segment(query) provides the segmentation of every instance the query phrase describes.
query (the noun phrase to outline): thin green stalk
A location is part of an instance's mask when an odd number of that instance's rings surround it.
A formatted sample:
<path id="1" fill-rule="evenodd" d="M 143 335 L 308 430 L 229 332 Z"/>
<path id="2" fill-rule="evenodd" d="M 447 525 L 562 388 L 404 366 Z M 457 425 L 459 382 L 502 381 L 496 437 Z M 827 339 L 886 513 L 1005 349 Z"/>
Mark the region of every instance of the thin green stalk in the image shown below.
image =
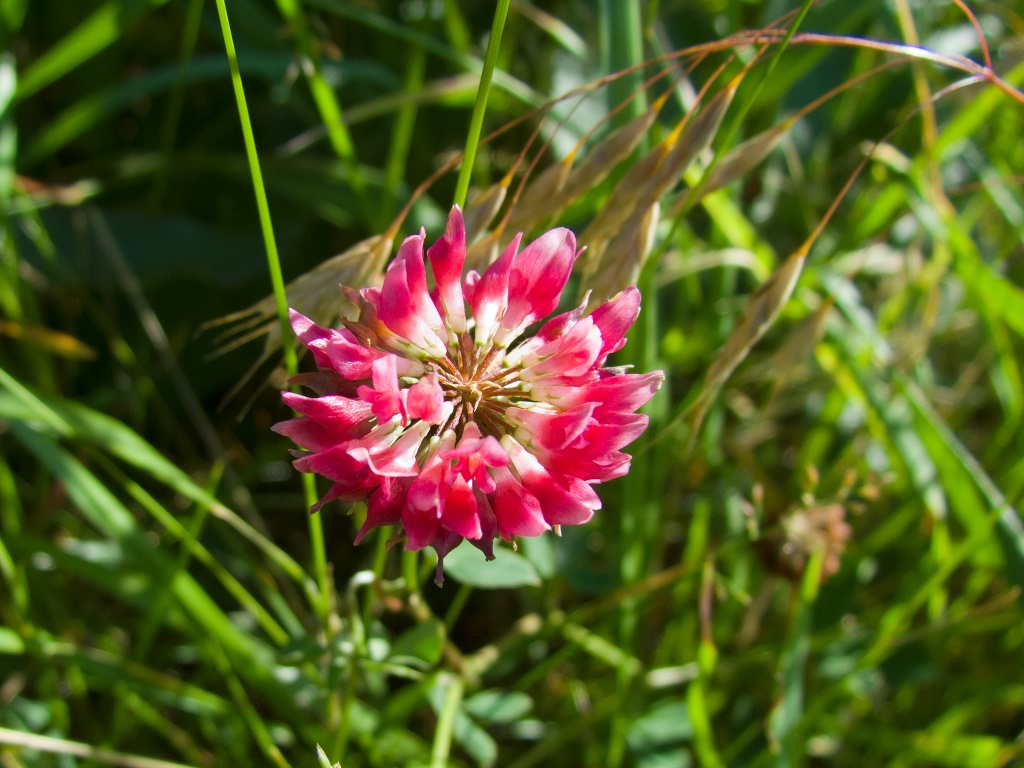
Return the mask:
<path id="1" fill-rule="evenodd" d="M 732 115 L 727 117 L 719 133 L 719 147 L 728 147 L 763 88 L 770 78 L 793 36 L 814 4 L 814 0 L 804 0 L 800 10 L 787 29 L 786 33 L 763 72 L 761 78 L 747 98 L 738 104 Z M 715 152 L 708 166 L 704 170 L 699 182 L 690 194 L 689 199 L 695 202 L 700 199 L 702 190 L 719 160 L 724 156 L 725 152 Z M 688 206 L 680 213 L 679 220 L 687 212 Z"/>
<path id="2" fill-rule="evenodd" d="M 225 0 L 216 0 L 246 150 L 246 154 L 253 185 L 274 296 L 279 319 L 285 368 L 291 377 L 298 372 L 297 356 L 288 318 L 288 304 L 280 262 L 253 132 L 228 17 Z M 324 628 L 328 630 L 329 594 L 329 579 L 327 571 L 322 522 L 319 515 L 308 515 L 315 574 L 319 591 L 319 603 L 316 608 Z M 314 505 L 317 497 L 313 475 L 303 474 L 303 487 L 307 507 Z"/>
<path id="3" fill-rule="evenodd" d="M 501 40 L 511 0 L 498 0 L 479 84 L 460 170 L 456 186 L 454 202 L 463 207 L 467 198 L 471 174 L 480 137 L 495 64 L 499 53 Z"/>
<path id="4" fill-rule="evenodd" d="M 601 0 L 600 9 L 602 56 L 605 71 L 611 73 L 634 67 L 644 61 L 642 21 L 640 3 L 617 0 Z M 628 101 L 628 105 L 613 117 L 613 125 L 622 125 L 643 114 L 647 107 L 645 95 L 640 92 L 643 82 L 643 72 L 638 70 L 614 80 L 608 87 L 608 105 L 610 109 Z"/>
<path id="5" fill-rule="evenodd" d="M 446 632 L 450 633 L 464 608 L 468 599 L 472 593 L 472 586 L 465 584 L 460 584 L 459 589 L 456 594 L 444 617 L 444 624 Z"/>
<path id="6" fill-rule="evenodd" d="M 620 563 L 620 579 L 626 587 L 640 580 L 648 567 L 647 556 L 650 524 L 658 519 L 661 510 L 649 492 L 656 480 L 655 469 L 649 461 L 635 463 L 626 479 L 622 498 L 630 500 L 629 508 L 622 511 L 620 533 L 624 548 Z M 609 72 L 635 67 L 643 61 L 643 35 L 639 3 L 601 0 L 602 57 Z M 641 286 L 645 305 L 640 322 L 633 331 L 628 359 L 637 363 L 642 370 L 654 370 L 657 339 L 654 280 L 644 280 Z M 629 723 L 626 707 L 635 673 L 623 664 L 617 674 L 617 696 L 623 704 L 612 716 L 606 765 L 614 768 L 622 764 L 626 749 L 626 733 Z M 642 74 L 639 70 L 612 83 L 608 92 L 610 109 L 629 99 L 629 105 L 615 116 L 615 122 L 621 125 L 646 111 L 646 101 L 642 93 L 637 93 L 642 87 Z M 626 654 L 634 655 L 638 612 L 638 601 L 631 599 L 623 602 L 619 620 L 619 645 Z"/>
<path id="7" fill-rule="evenodd" d="M 169 588 L 174 576 L 169 576 L 159 588 L 144 615 L 138 633 L 138 639 L 133 644 L 133 658 L 141 663 L 148 653 L 162 623 L 164 614 L 172 604 L 173 594 Z M 187 571 L 194 555 L 194 547 L 198 542 L 209 512 L 209 505 L 197 504 L 191 520 L 181 529 L 186 535 L 173 567 L 174 574 Z M 129 690 L 123 684 L 118 684 L 121 694 L 115 697 L 115 704 L 111 720 L 112 727 L 111 744 L 115 745 L 124 734 L 127 728 L 124 720 Z M 215 495 L 224 467 L 223 462 L 218 462 L 210 471 L 207 488 L 211 495 Z M 158 515 L 167 515 L 157 502 L 139 487 L 143 496 L 137 499 Z M 126 478 L 120 477 L 121 483 L 125 483 Z"/>
<path id="8" fill-rule="evenodd" d="M 451 675 L 449 679 L 447 690 L 434 735 L 431 757 L 431 768 L 446 768 L 449 764 L 448 760 L 450 751 L 456 716 L 461 704 L 464 688 L 464 683 L 461 677 Z"/>
<path id="9" fill-rule="evenodd" d="M 395 122 L 390 146 L 385 168 L 385 187 L 386 201 L 381 207 L 381 215 L 385 221 L 377 228 L 382 229 L 386 226 L 386 220 L 393 216 L 398 188 L 403 178 L 413 137 L 418 108 L 416 101 L 410 98 L 400 108 Z M 426 52 L 422 46 L 413 45 L 410 51 L 403 92 L 407 94 L 415 94 L 421 90 L 424 82 L 426 65 Z"/>
<path id="10" fill-rule="evenodd" d="M 19 566 L 11 556 L 4 542 L 4 537 L 8 541 L 21 531 L 21 523 L 22 511 L 14 476 L 5 460 L 0 459 L 0 583 L 6 584 L 11 598 L 7 612 L 0 612 L 0 616 L 7 619 L 7 624 L 23 637 L 30 637 L 34 630 L 29 620 L 30 602 L 30 593 L 24 568 Z"/>
<path id="11" fill-rule="evenodd" d="M 162 162 L 151 195 L 151 206 L 155 211 L 160 209 L 170 172 L 172 156 L 184 101 L 185 85 L 184 77 L 187 64 L 193 57 L 202 18 L 203 0 L 190 0 L 186 15 L 178 65 L 178 82 L 171 94 L 161 133 L 160 142 Z"/>
<path id="12" fill-rule="evenodd" d="M 797 730 L 804 708 L 805 697 L 804 680 L 810 647 L 813 606 L 818 594 L 826 553 L 823 548 L 815 551 L 807 563 L 796 605 L 787 633 L 787 637 L 778 662 L 777 677 L 781 684 L 776 696 L 776 704 L 768 723 L 769 736 L 778 747 L 775 762 L 776 768 L 789 768 L 800 765 L 804 747 Z"/>
<path id="13" fill-rule="evenodd" d="M 402 554 L 402 569 L 407 591 L 411 594 L 415 594 L 419 592 L 418 555 L 418 551 L 404 551 Z"/>
<path id="14" fill-rule="evenodd" d="M 362 622 L 365 627 L 369 627 L 373 614 L 374 599 L 377 594 L 377 587 L 382 579 L 387 559 L 387 546 L 388 536 L 385 529 L 379 529 L 376 534 L 376 540 L 373 563 L 373 572 L 375 576 L 374 584 L 369 587 L 362 608 Z"/>
<path id="15" fill-rule="evenodd" d="M 247 160 L 251 176 L 277 311 L 279 318 L 285 367 L 292 376 L 297 372 L 297 357 L 288 320 L 288 304 L 279 257 L 252 127 L 227 12 L 225 0 L 216 0 L 235 97 L 244 140 Z"/>
<path id="16" fill-rule="evenodd" d="M 216 638 L 210 636 L 207 648 L 211 657 L 223 679 L 242 719 L 248 728 L 263 756 L 272 764 L 280 768 L 290 768 L 289 764 L 274 741 L 267 727 L 267 723 L 254 706 L 248 693 L 239 679 L 226 654 Z M 219 4 L 224 0 L 218 0 Z"/>
<path id="17" fill-rule="evenodd" d="M 323 76 L 319 57 L 299 0 L 277 0 L 277 5 L 282 15 L 291 27 L 302 59 L 302 69 L 309 83 L 312 96 L 319 112 L 333 150 L 342 160 L 352 160 L 354 156 L 353 142 L 343 119 L 342 108 L 334 92 Z M 355 173 L 353 179 L 357 186 L 361 186 L 362 179 Z"/>
<path id="18" fill-rule="evenodd" d="M 344 764 L 349 743 L 352 712 L 357 690 L 358 678 L 362 659 L 365 658 L 366 628 L 359 616 L 355 589 L 350 588 L 348 596 L 349 612 L 349 627 L 353 648 L 349 659 L 340 700 L 336 703 L 338 716 L 332 753 L 340 764 Z M 336 704 L 332 700 L 332 707 Z"/>

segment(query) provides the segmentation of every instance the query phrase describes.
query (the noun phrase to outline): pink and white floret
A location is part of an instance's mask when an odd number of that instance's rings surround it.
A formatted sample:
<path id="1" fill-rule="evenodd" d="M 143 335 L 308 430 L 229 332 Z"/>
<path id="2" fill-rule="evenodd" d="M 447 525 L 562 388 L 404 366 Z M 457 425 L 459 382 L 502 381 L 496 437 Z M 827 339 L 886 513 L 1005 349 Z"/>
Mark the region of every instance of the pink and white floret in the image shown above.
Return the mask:
<path id="1" fill-rule="evenodd" d="M 292 309 L 291 322 L 295 333 L 312 353 L 318 370 L 295 378 L 316 396 L 284 392 L 282 398 L 299 416 L 273 427 L 303 449 L 295 468 L 324 476 L 333 485 L 312 511 L 332 500 L 367 501 L 367 516 L 355 542 L 380 525 L 401 525 L 407 550 L 434 547 L 440 560 L 466 538 L 492 559 L 495 538 L 535 537 L 560 526 L 586 523 L 602 505 L 593 485 L 625 475 L 631 458 L 620 450 L 641 435 L 649 419 L 635 411 L 652 397 L 664 378 L 660 372 L 634 374 L 603 367 L 608 357 L 625 345 L 625 334 L 640 312 L 640 293 L 632 286 L 587 315 L 584 305 L 546 320 L 531 337 L 524 333 L 555 310 L 578 254 L 574 234 L 565 228 L 549 230 L 520 252 L 518 235 L 482 275 L 472 271 L 463 277 L 467 238 L 462 214 L 457 206 L 451 211 L 443 237 L 427 250 L 435 287 L 428 288 L 423 233 L 405 239 L 379 288 L 342 289 L 359 310 L 357 319 L 342 319 L 343 329 L 323 328 Z"/>

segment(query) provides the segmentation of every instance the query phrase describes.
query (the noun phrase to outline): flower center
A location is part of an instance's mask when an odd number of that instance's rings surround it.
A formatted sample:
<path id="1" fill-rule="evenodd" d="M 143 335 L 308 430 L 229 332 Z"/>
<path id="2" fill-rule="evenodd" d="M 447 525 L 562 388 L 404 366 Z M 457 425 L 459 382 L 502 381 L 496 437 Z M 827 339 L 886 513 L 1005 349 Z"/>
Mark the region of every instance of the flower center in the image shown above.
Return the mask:
<path id="1" fill-rule="evenodd" d="M 521 366 L 503 367 L 504 354 L 502 349 L 491 346 L 481 350 L 476 348 L 468 334 L 462 334 L 456 353 L 432 361 L 446 400 L 453 404 L 453 413 L 439 432 L 454 429 L 460 436 L 465 424 L 474 420 L 484 435 L 500 436 L 509 430 L 504 418 L 504 412 L 513 403 L 511 398 L 523 398 L 518 379 Z"/>

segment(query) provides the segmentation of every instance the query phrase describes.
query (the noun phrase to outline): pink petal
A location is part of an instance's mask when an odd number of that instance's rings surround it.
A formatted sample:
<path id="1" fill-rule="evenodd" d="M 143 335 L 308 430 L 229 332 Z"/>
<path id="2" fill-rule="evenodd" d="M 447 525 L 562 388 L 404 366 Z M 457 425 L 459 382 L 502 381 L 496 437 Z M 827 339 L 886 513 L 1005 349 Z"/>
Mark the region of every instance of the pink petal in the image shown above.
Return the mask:
<path id="1" fill-rule="evenodd" d="M 626 413 L 628 414 L 608 414 L 601 418 L 602 423 L 590 425 L 583 433 L 583 437 L 589 445 L 594 446 L 602 453 L 617 450 L 636 440 L 645 431 L 650 418 L 644 414 Z"/>
<path id="2" fill-rule="evenodd" d="M 314 514 L 320 511 L 321 508 L 332 501 L 340 499 L 344 501 L 352 502 L 360 500 L 365 496 L 365 492 L 356 491 L 340 484 L 332 484 L 328 492 L 309 508 L 310 514 Z"/>
<path id="3" fill-rule="evenodd" d="M 454 480 L 449 489 L 442 513 L 441 522 L 448 529 L 467 539 L 479 539 L 482 535 L 480 521 L 477 515 L 477 504 L 472 487 L 461 476 L 455 476 Z"/>
<path id="4" fill-rule="evenodd" d="M 465 307 L 461 283 L 466 251 L 466 237 L 465 226 L 461 210 L 455 205 L 450 212 L 444 235 L 427 252 L 433 271 L 439 299 L 447 325 L 454 333 L 463 333 L 466 329 Z"/>
<path id="5" fill-rule="evenodd" d="M 288 438 L 302 449 L 313 451 L 322 451 L 362 436 L 367 432 L 371 426 L 370 422 L 363 422 L 349 428 L 342 428 L 320 422 L 309 418 L 302 417 L 278 423 L 270 427 L 273 431 Z"/>
<path id="6" fill-rule="evenodd" d="M 354 335 L 347 331 L 341 331 L 338 335 L 328 340 L 324 347 L 324 352 L 328 361 L 328 365 L 348 380 L 358 380 L 371 378 L 372 362 L 381 357 L 383 353 L 360 344 L 355 340 Z"/>
<path id="7" fill-rule="evenodd" d="M 631 412 L 636 410 L 648 401 L 657 392 L 664 380 L 664 374 L 660 371 L 644 374 L 630 374 L 610 375 L 582 386 L 574 382 L 562 382 L 555 380 L 542 380 L 531 384 L 530 392 L 533 399 L 552 403 L 564 408 L 569 408 L 583 402 L 593 402 L 599 404 L 594 414 L 598 416 L 605 412 Z"/>
<path id="8" fill-rule="evenodd" d="M 334 371 L 326 370 L 316 370 L 318 371 L 303 372 L 289 378 L 288 383 L 293 386 L 301 386 L 311 390 L 318 395 L 338 395 L 355 396 L 355 388 L 351 383 Z"/>
<path id="9" fill-rule="evenodd" d="M 493 550 L 494 540 L 498 532 L 497 519 L 488 496 L 476 489 L 477 515 L 481 528 L 481 537 L 470 542 L 483 552 L 488 561 L 493 560 L 495 556 Z"/>
<path id="10" fill-rule="evenodd" d="M 506 343 L 515 339 L 529 324 L 550 314 L 557 306 L 561 293 L 567 282 L 577 255 L 575 237 L 569 229 L 561 228 L 548 231 L 532 242 L 515 260 L 508 278 L 508 297 L 507 308 L 501 321 L 501 331 L 495 339 L 500 343 Z"/>
<path id="11" fill-rule="evenodd" d="M 383 477 L 414 477 L 419 474 L 420 469 L 417 460 L 417 454 L 430 425 L 426 423 L 421 421 L 405 430 L 397 440 L 384 448 L 369 441 L 355 441 L 348 447 L 348 453 L 353 459 L 365 463 L 376 476 Z"/>
<path id="12" fill-rule="evenodd" d="M 320 326 L 309 318 L 294 309 L 289 309 L 289 318 L 294 333 L 304 345 L 312 351 L 318 368 L 331 368 L 330 362 L 325 351 L 328 344 L 338 338 L 343 338 L 340 331 Z"/>
<path id="13" fill-rule="evenodd" d="M 336 395 L 330 395 L 312 398 L 291 392 L 281 392 L 284 403 L 297 412 L 305 415 L 334 429 L 347 429 L 369 420 L 371 407 L 359 400 Z"/>
<path id="14" fill-rule="evenodd" d="M 517 481 L 508 469 L 499 468 L 494 470 L 497 488 L 494 494 L 494 511 L 497 521 L 498 531 L 503 538 L 509 539 L 515 536 L 538 536 L 551 527 L 545 521 L 539 500 Z"/>
<path id="15" fill-rule="evenodd" d="M 415 508 L 407 504 L 402 513 L 402 521 L 406 534 L 406 550 L 413 551 L 421 549 L 432 544 L 437 536 L 439 525 L 439 516 L 436 508 L 430 509 L 421 509 Z"/>
<path id="16" fill-rule="evenodd" d="M 554 339 L 526 357 L 523 362 L 526 367 L 522 375 L 525 381 L 534 381 L 542 377 L 553 376 L 573 377 L 583 375 L 597 364 L 602 344 L 601 334 L 589 316 L 575 325 L 564 335 Z"/>
<path id="17" fill-rule="evenodd" d="M 533 443 L 553 451 L 561 450 L 583 433 L 590 424 L 595 405 L 591 403 L 586 403 L 569 410 L 558 414 L 537 411 L 516 407 L 507 408 L 506 416 L 512 423 L 521 427 L 515 431 L 518 439 L 522 433 L 526 440 L 520 439 L 524 444 Z"/>
<path id="18" fill-rule="evenodd" d="M 373 387 L 363 386 L 358 387 L 357 391 L 360 398 L 371 406 L 373 413 L 379 424 L 387 423 L 395 414 L 400 414 L 403 426 L 407 421 L 406 408 L 399 387 L 397 375 L 397 359 L 395 355 L 385 354 L 374 361 L 372 365 L 372 377 Z"/>
<path id="19" fill-rule="evenodd" d="M 427 291 L 423 251 L 424 233 L 417 236 L 411 236 L 404 241 L 396 257 L 389 266 L 380 291 L 377 312 L 378 319 L 393 332 L 406 340 L 428 357 L 440 357 L 446 355 L 446 346 L 444 340 L 444 325 Z"/>
<path id="20" fill-rule="evenodd" d="M 506 308 L 510 275 L 521 239 L 521 234 L 514 238 L 499 257 L 472 285 L 472 312 L 475 323 L 474 340 L 477 347 L 489 344 L 498 329 Z"/>
<path id="21" fill-rule="evenodd" d="M 504 466 L 509 463 L 508 457 L 498 441 L 490 436 L 482 437 L 478 427 L 474 422 L 469 422 L 464 429 L 462 438 L 455 449 L 444 451 L 439 458 L 446 460 L 454 460 L 453 472 L 457 473 L 467 481 L 473 480 L 485 494 L 494 491 L 494 481 L 486 468 Z"/>
<path id="22" fill-rule="evenodd" d="M 406 406 L 409 418 L 414 419 L 421 419 L 431 424 L 440 425 L 443 418 L 443 412 L 444 396 L 436 374 L 426 374 L 406 391 Z"/>
<path id="23" fill-rule="evenodd" d="M 342 444 L 319 452 L 298 458 L 293 463 L 294 468 L 302 472 L 319 474 L 337 484 L 346 495 L 356 494 L 356 498 L 361 498 L 378 484 L 365 465 L 353 459 L 348 453 L 348 445 Z"/>
<path id="24" fill-rule="evenodd" d="M 600 500 L 591 486 L 577 478 L 549 473 L 532 454 L 527 451 L 510 436 L 505 436 L 502 441 L 523 484 L 536 498 L 542 509 L 544 518 L 549 524 L 573 525 L 587 522 L 601 505 Z"/>
<path id="25" fill-rule="evenodd" d="M 407 479 L 399 479 L 392 483 L 386 491 L 383 487 L 376 489 L 369 498 L 366 520 L 357 533 L 354 543 L 358 545 L 367 534 L 373 529 L 383 525 L 394 525 L 400 522 L 402 510 L 404 506 L 411 481 Z"/>
<path id="26" fill-rule="evenodd" d="M 598 364 L 602 364 L 609 355 L 621 349 L 625 343 L 625 334 L 634 323 L 639 314 L 641 297 L 639 291 L 635 286 L 626 289 L 595 310 L 590 316 L 601 333 L 602 343 Z"/>
<path id="27" fill-rule="evenodd" d="M 442 587 L 444 582 L 443 563 L 445 557 L 453 550 L 462 543 L 463 538 L 455 533 L 442 529 L 437 532 L 434 540 L 431 544 L 437 555 L 438 561 L 435 573 L 435 583 L 438 587 Z"/>

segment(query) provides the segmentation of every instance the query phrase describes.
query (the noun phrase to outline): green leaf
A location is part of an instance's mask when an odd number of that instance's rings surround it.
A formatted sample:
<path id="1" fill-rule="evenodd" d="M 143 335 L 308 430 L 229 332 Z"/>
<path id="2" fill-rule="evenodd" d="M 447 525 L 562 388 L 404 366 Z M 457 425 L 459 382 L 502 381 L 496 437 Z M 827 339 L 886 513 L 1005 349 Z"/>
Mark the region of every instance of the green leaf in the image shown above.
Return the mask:
<path id="1" fill-rule="evenodd" d="M 429 665 L 435 664 L 440 660 L 444 642 L 445 632 L 443 623 L 435 618 L 430 618 L 399 636 L 392 645 L 390 657 L 392 661 L 402 658 L 411 658 L 425 662 Z"/>
<path id="2" fill-rule="evenodd" d="M 121 39 L 126 31 L 156 6 L 166 0 L 111 0 L 99 8 L 70 33 L 26 68 L 20 82 L 17 96 L 21 99 L 31 95 L 62 77 L 113 43 Z"/>
<path id="3" fill-rule="evenodd" d="M 4 51 L 0 56 L 0 201 L 5 203 L 9 200 L 13 187 L 17 146 L 17 131 L 11 106 L 17 83 L 16 63 L 13 54 Z"/>
<path id="4" fill-rule="evenodd" d="M 332 765 L 329 759 L 319 744 L 316 745 L 319 768 L 340 768 L 340 764 L 336 763 Z"/>
<path id="5" fill-rule="evenodd" d="M 491 766 L 496 763 L 498 754 L 497 742 L 460 708 L 455 714 L 452 734 L 456 742 L 481 766 Z M 448 687 L 453 684 L 447 676 L 442 674 L 427 694 L 432 707 L 439 715 L 445 706 Z"/>
<path id="6" fill-rule="evenodd" d="M 7 34 L 20 30 L 28 5 L 28 0 L 0 0 L 0 20 L 6 29 Z"/>
<path id="7" fill-rule="evenodd" d="M 631 749 L 636 752 L 643 752 L 687 743 L 693 737 L 693 728 L 686 703 L 682 701 L 664 701 L 655 705 L 652 709 L 636 720 L 631 726 L 626 737 Z"/>
<path id="8" fill-rule="evenodd" d="M 547 536 L 540 536 L 522 539 L 521 545 L 524 554 L 543 579 L 550 579 L 555 575 L 557 566 L 553 541 L 553 537 Z"/>
<path id="9" fill-rule="evenodd" d="M 471 715 L 480 721 L 495 723 L 512 723 L 525 717 L 531 710 L 533 706 L 533 701 L 529 695 L 520 691 L 497 690 L 493 689 L 479 692 L 464 702 L 464 709 Z"/>
<path id="10" fill-rule="evenodd" d="M 8 654 L 17 655 L 23 653 L 25 648 L 23 640 L 14 630 L 4 627 L 0 627 L 0 654 Z"/>
<path id="11" fill-rule="evenodd" d="M 196 580 L 188 573 L 177 569 L 166 552 L 155 547 L 144 537 L 133 516 L 120 500 L 81 463 L 51 438 L 21 423 L 12 421 L 9 428 L 14 437 L 33 454 L 62 485 L 70 498 L 92 525 L 106 536 L 119 542 L 130 561 L 148 575 L 151 581 L 167 583 L 178 604 L 204 632 L 221 644 L 237 664 L 238 672 L 266 692 L 272 701 L 291 713 L 295 713 L 295 694 L 276 677 L 273 653 L 265 643 L 236 626 Z"/>
<path id="12" fill-rule="evenodd" d="M 933 459 L 940 470 L 940 477 L 956 509 L 962 508 L 962 515 L 975 519 L 974 528 L 984 530 L 989 514 L 996 517 L 996 535 L 1006 560 L 1006 568 L 1009 579 L 1019 586 L 1024 586 L 1024 527 L 1019 514 L 977 461 L 956 437 L 917 389 L 901 378 L 897 382 L 912 408 L 919 433 Z"/>
<path id="13" fill-rule="evenodd" d="M 481 552 L 470 546 L 463 546 L 457 548 L 444 558 L 444 573 L 460 582 L 477 588 L 492 589 L 511 588 L 525 586 L 540 586 L 541 579 L 533 565 L 523 556 L 504 548 L 495 548 L 495 560 L 487 561 Z"/>

